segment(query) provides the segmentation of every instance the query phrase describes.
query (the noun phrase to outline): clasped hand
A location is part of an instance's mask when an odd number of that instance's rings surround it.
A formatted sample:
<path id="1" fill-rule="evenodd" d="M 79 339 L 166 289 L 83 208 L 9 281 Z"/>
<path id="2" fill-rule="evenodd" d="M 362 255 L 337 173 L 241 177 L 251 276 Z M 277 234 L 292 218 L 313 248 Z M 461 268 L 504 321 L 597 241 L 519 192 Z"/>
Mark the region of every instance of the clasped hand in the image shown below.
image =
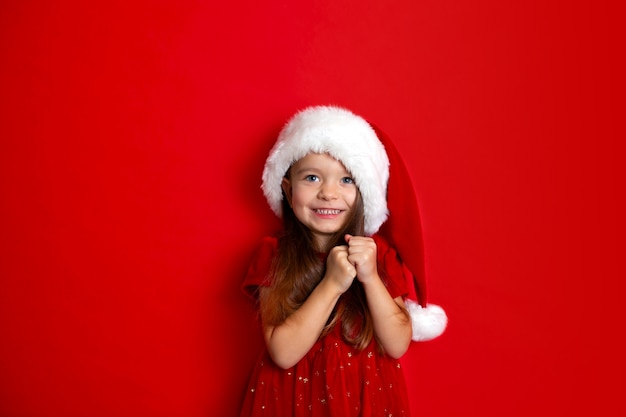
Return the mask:
<path id="1" fill-rule="evenodd" d="M 365 284 L 377 278 L 378 277 L 376 261 L 377 250 L 376 244 L 372 238 L 359 236 L 346 235 L 345 239 L 348 245 L 337 246 L 331 249 L 327 261 L 326 279 L 330 280 L 337 285 L 341 293 L 345 292 L 350 286 L 355 278 Z"/>

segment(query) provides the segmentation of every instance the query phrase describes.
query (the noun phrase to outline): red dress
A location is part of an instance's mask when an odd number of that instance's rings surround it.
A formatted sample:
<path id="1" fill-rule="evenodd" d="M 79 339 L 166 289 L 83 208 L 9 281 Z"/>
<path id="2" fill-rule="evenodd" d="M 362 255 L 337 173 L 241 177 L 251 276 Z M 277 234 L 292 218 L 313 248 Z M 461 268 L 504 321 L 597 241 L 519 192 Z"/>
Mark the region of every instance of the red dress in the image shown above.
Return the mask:
<path id="1" fill-rule="evenodd" d="M 259 359 L 253 371 L 245 396 L 240 417 L 256 416 L 281 417 L 293 416 L 372 417 L 409 416 L 409 402 L 403 373 L 399 361 L 379 352 L 374 339 L 365 350 L 357 351 L 342 340 L 340 326 L 335 326 L 331 332 L 317 341 L 304 358 L 293 367 L 285 370 L 274 364 L 266 350 Z M 375 236 L 378 252 L 378 268 L 385 271 L 387 289 L 393 298 L 406 295 L 407 272 L 395 252 L 382 238 Z M 250 266 L 242 287 L 249 294 L 255 294 L 257 287 L 270 285 L 268 277 L 277 246 L 276 238 L 265 238 Z"/>

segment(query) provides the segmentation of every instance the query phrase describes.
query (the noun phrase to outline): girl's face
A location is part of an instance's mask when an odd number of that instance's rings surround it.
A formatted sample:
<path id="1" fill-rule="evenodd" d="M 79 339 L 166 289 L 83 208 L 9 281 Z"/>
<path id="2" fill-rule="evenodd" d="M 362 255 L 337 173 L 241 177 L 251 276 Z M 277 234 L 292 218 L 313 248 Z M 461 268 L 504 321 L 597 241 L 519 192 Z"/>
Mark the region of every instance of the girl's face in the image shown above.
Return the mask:
<path id="1" fill-rule="evenodd" d="M 295 215 L 299 221 L 309 228 L 313 235 L 318 249 L 325 247 L 332 235 L 340 230 L 346 222 L 355 203 L 358 190 L 351 176 L 342 163 L 327 154 L 320 154 L 310 153 L 298 161 L 291 167 L 288 178 L 283 179 L 282 187 Z"/>

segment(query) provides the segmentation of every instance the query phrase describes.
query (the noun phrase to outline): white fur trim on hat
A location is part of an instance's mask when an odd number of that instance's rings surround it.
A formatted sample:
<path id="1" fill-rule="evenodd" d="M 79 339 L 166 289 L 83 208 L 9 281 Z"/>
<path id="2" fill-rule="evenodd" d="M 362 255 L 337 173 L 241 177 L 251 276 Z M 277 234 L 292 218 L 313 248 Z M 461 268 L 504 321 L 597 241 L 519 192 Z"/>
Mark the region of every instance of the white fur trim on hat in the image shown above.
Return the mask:
<path id="1" fill-rule="evenodd" d="M 282 217 L 282 203 L 283 195 L 281 185 L 283 177 L 292 164 L 310 153 L 326 153 L 341 162 L 350 173 L 359 189 L 363 199 L 365 219 L 365 234 L 370 235 L 375 234 L 388 217 L 386 193 L 389 176 L 389 160 L 384 147 L 371 126 L 362 118 L 343 108 L 332 106 L 313 106 L 300 111 L 289 120 L 280 132 L 278 139 L 267 158 L 262 177 L 262 189 L 271 208 L 277 216 Z"/>

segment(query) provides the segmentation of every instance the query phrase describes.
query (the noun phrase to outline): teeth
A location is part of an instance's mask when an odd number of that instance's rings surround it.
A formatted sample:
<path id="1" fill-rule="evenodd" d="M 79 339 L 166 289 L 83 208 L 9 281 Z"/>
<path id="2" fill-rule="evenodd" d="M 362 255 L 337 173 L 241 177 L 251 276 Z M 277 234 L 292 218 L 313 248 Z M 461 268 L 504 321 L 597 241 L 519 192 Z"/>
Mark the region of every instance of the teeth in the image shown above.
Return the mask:
<path id="1" fill-rule="evenodd" d="M 342 211 L 341 210 L 335 209 L 319 209 L 315 211 L 319 214 L 326 215 L 333 215 L 338 214 Z"/>

